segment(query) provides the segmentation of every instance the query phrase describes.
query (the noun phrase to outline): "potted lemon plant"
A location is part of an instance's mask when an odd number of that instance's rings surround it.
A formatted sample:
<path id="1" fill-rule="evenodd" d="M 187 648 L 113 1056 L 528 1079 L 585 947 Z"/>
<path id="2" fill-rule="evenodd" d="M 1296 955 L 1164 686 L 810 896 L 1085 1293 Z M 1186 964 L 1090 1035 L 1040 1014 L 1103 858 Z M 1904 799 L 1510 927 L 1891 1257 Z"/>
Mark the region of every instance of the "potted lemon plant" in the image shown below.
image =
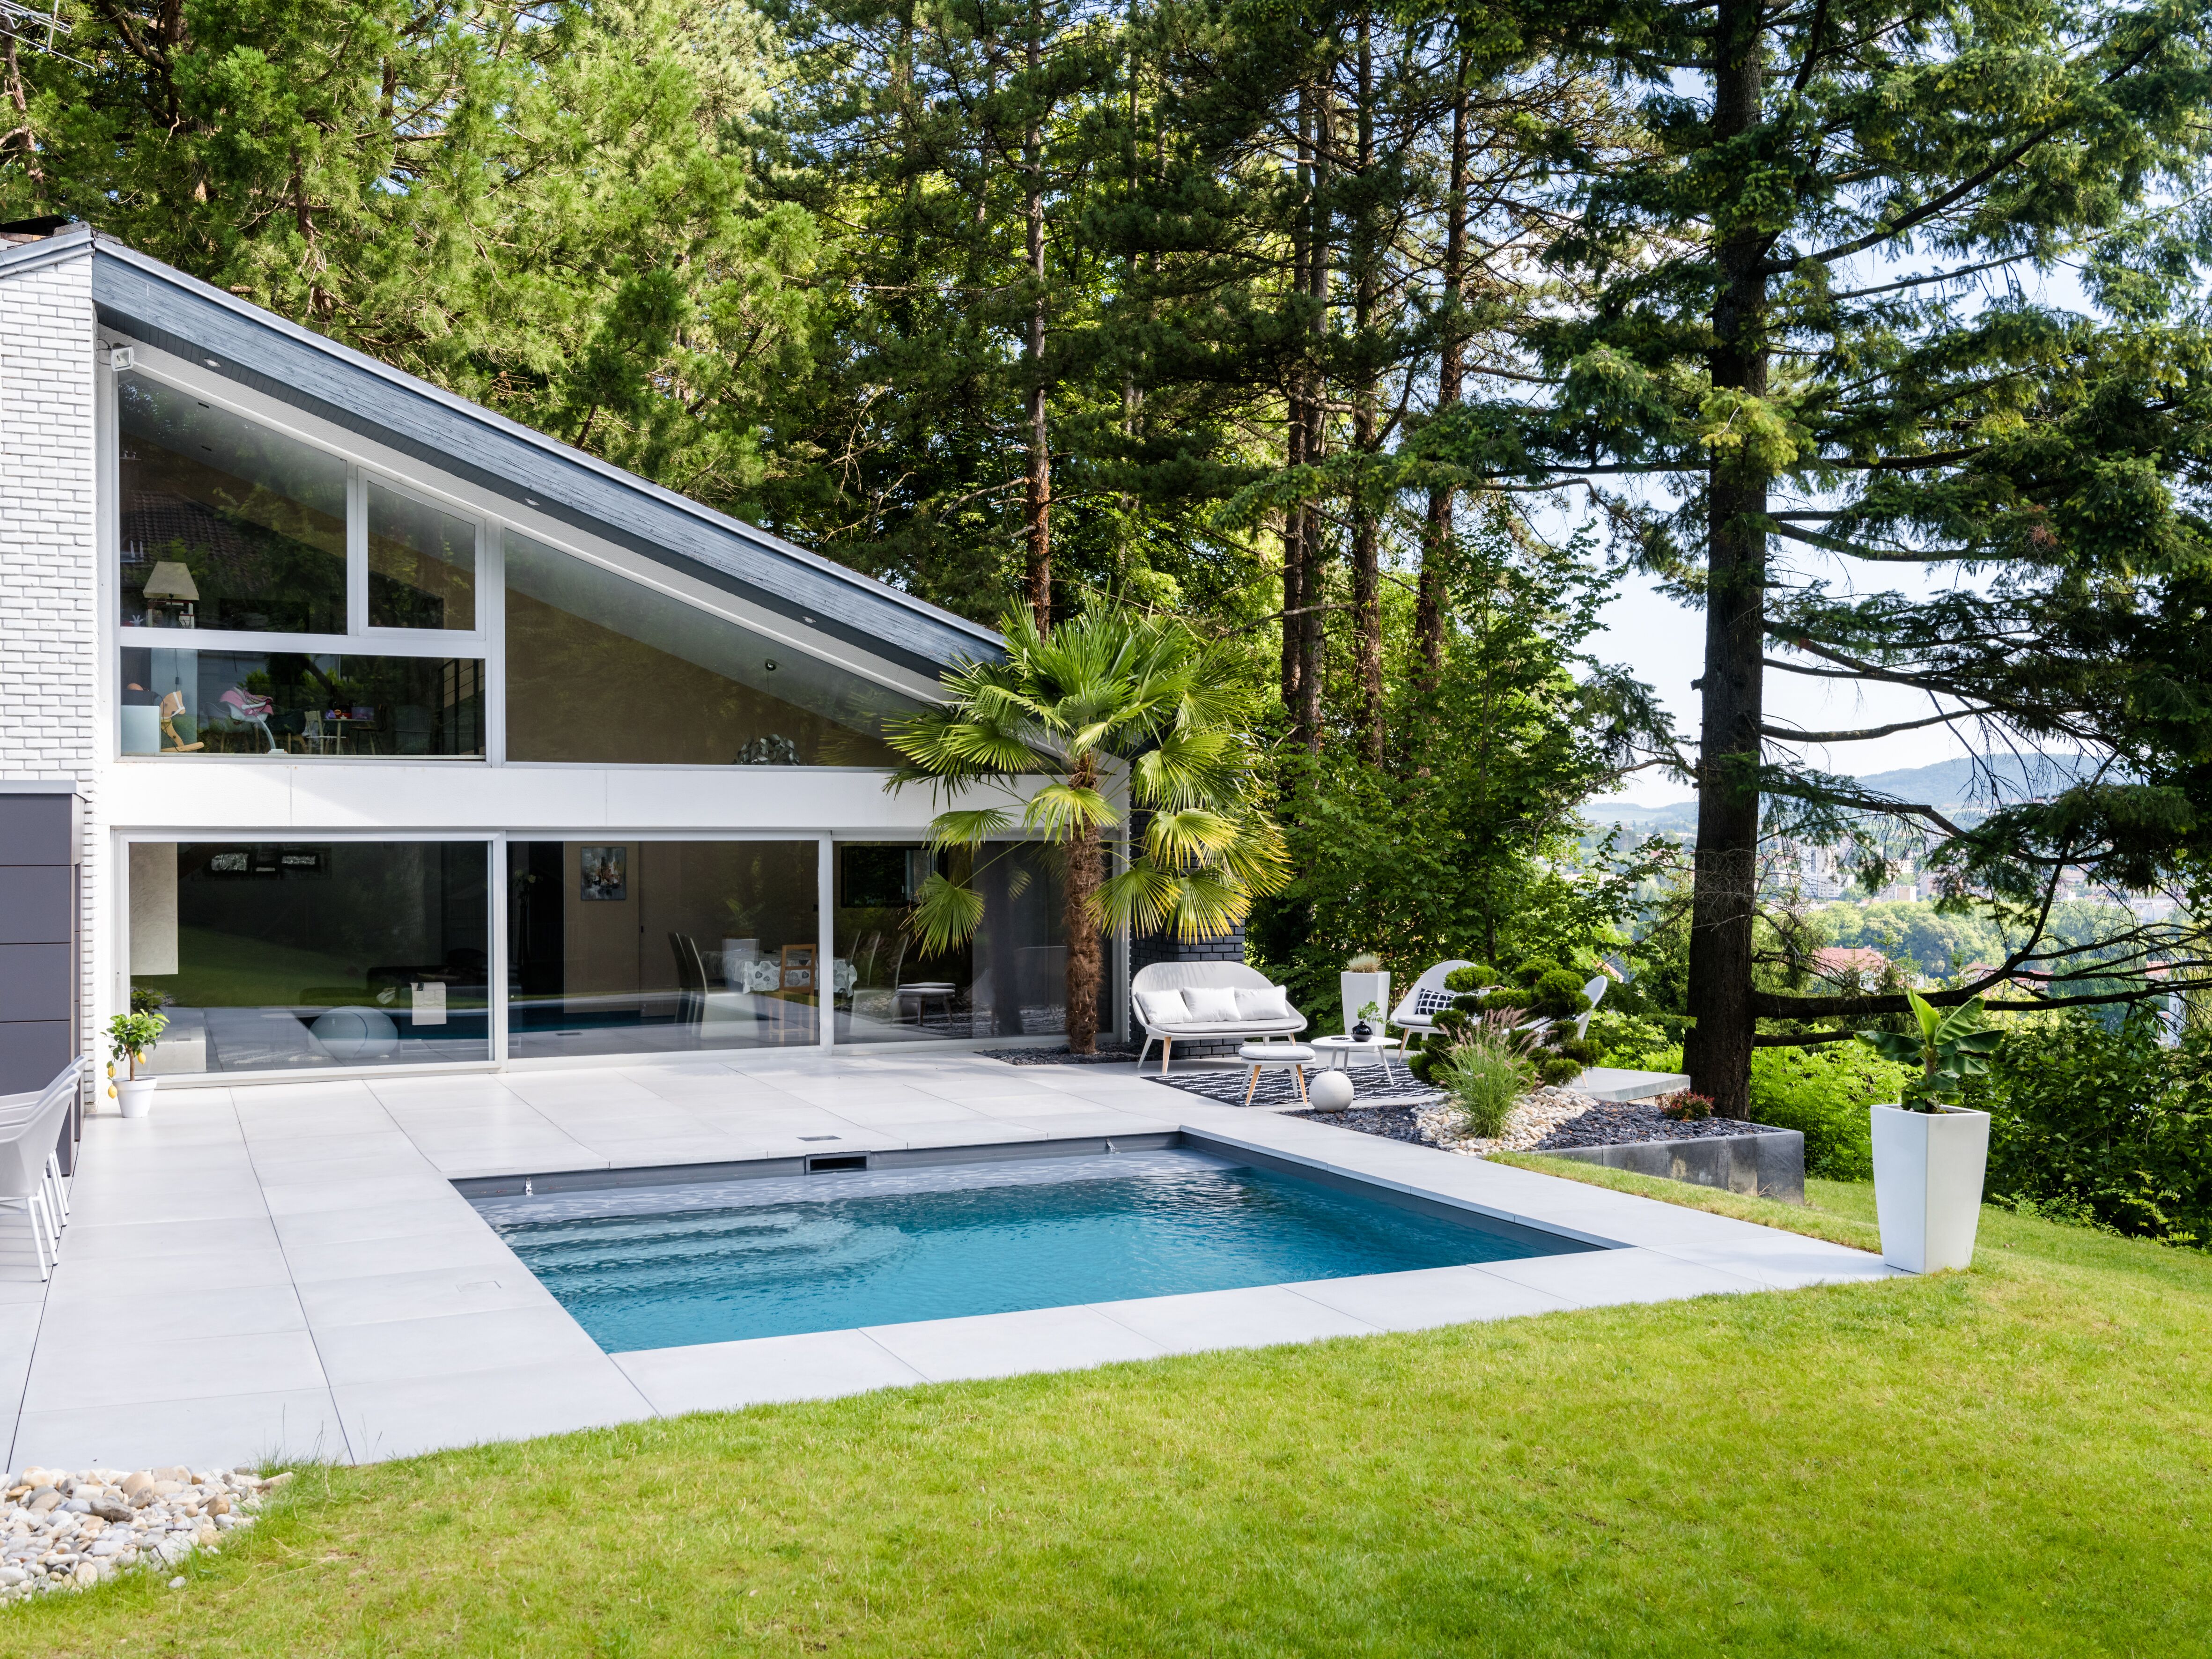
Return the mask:
<path id="1" fill-rule="evenodd" d="M 1989 1026 L 1984 1005 L 1979 998 L 1945 1011 L 1906 991 L 1913 1025 L 1905 1032 L 1863 1031 L 1858 1036 L 1887 1059 L 1922 1068 L 1897 1103 L 1870 1106 L 1873 1158 L 1883 1261 L 1914 1273 L 1965 1267 L 1972 1262 L 1987 1161 L 1990 1128 L 1989 1114 L 1955 1104 L 1968 1079 L 1987 1072 L 1984 1057 L 2000 1045 L 2002 1033 Z"/>
<path id="2" fill-rule="evenodd" d="M 107 1025 L 112 1056 L 107 1070 L 111 1081 L 109 1094 L 118 1101 L 123 1116 L 131 1120 L 148 1115 L 158 1079 L 138 1077 L 137 1069 L 159 1039 L 168 1021 L 158 1010 L 158 1003 L 149 1004 L 134 990 L 132 1012 L 112 1016 Z M 115 1073 L 118 1061 L 127 1064 L 126 1076 L 118 1079 Z"/>

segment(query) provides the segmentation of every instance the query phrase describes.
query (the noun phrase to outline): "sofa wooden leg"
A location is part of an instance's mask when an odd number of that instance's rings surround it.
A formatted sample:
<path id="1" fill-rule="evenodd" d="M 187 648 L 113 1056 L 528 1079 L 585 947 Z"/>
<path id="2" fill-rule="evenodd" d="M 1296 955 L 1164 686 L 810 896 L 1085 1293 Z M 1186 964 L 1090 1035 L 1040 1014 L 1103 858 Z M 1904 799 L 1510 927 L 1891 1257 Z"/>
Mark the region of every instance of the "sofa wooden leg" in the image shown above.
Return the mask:
<path id="1" fill-rule="evenodd" d="M 1261 1068 L 1256 1064 L 1251 1067 L 1247 1093 L 1243 1103 L 1245 1107 L 1249 1107 L 1255 1091 Z"/>
<path id="2" fill-rule="evenodd" d="M 1161 1074 L 1164 1078 L 1169 1073 L 1172 1046 L 1172 1039 L 1164 1037 L 1162 1041 L 1163 1056 Z"/>
<path id="3" fill-rule="evenodd" d="M 1292 1068 L 1297 1083 L 1299 1097 L 1302 1103 L 1306 1103 L 1308 1099 L 1304 1073 L 1303 1065 L 1294 1065 Z"/>

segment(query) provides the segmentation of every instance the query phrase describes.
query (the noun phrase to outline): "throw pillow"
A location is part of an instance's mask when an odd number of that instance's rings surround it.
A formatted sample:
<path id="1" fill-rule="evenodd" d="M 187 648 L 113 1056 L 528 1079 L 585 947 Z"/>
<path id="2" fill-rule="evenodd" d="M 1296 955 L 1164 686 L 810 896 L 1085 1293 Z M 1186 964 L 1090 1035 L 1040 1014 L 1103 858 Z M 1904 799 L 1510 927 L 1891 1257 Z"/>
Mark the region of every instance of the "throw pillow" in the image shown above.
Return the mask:
<path id="1" fill-rule="evenodd" d="M 1136 1000 L 1146 1024 L 1154 1027 L 1187 1022 L 1190 1018 L 1182 993 L 1177 990 L 1135 992 Z"/>
<path id="2" fill-rule="evenodd" d="M 1285 1020 L 1291 1017 L 1284 988 L 1272 986 L 1262 988 L 1240 988 L 1234 993 L 1240 1020 Z"/>
<path id="3" fill-rule="evenodd" d="M 1192 1022 L 1212 1024 L 1235 1024 L 1241 1018 L 1236 993 L 1225 988 L 1188 988 L 1182 994 L 1189 1011 L 1188 1017 Z"/>

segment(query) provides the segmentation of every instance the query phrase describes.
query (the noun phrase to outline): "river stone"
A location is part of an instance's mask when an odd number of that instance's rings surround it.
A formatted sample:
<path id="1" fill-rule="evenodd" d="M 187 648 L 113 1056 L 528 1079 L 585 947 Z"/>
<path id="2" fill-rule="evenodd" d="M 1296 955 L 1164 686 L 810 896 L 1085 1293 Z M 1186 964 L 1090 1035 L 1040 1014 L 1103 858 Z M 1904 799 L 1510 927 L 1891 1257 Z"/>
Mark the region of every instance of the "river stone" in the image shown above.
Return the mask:
<path id="1" fill-rule="evenodd" d="M 63 1500 L 61 1493 L 51 1486 L 36 1491 L 24 1506 L 34 1516 L 45 1515 L 58 1506 Z"/>

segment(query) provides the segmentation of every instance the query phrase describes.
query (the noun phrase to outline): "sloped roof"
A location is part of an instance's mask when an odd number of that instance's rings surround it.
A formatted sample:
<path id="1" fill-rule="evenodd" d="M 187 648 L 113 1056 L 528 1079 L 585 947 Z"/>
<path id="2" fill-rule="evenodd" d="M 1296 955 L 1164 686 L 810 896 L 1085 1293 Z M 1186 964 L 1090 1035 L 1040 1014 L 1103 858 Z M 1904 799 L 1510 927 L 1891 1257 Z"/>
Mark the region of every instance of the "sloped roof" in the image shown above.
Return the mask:
<path id="1" fill-rule="evenodd" d="M 0 271 L 66 256 L 88 238 L 93 248 L 93 292 L 99 321 L 147 344 L 210 367 L 273 398 L 605 538 L 833 637 L 932 677 L 956 659 L 997 656 L 1002 643 L 994 632 L 635 476 L 202 282 L 106 235 L 75 225 L 0 248 Z"/>

